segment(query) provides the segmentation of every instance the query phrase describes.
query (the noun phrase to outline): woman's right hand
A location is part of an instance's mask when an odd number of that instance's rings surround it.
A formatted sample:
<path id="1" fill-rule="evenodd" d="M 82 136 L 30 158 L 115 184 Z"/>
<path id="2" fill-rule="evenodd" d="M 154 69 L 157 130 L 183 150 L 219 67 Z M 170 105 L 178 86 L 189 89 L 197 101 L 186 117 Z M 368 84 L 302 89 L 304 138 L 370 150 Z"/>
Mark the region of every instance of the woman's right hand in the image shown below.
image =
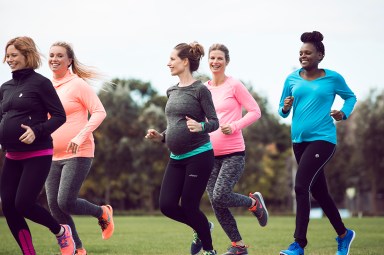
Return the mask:
<path id="1" fill-rule="evenodd" d="M 291 109 L 294 99 L 294 97 L 293 96 L 289 96 L 285 98 L 284 101 L 283 111 L 286 112 L 287 112 Z"/>
<path id="2" fill-rule="evenodd" d="M 148 129 L 147 133 L 145 137 L 147 139 L 157 142 L 161 142 L 163 139 L 163 135 L 156 130 L 154 129 Z"/>

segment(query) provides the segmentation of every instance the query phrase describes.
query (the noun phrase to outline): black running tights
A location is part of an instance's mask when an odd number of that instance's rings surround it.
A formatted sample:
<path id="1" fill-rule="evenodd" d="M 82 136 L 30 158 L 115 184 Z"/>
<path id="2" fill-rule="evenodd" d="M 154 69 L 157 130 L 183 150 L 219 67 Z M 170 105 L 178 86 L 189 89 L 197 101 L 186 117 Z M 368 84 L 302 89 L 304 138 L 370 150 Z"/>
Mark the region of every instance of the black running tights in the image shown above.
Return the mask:
<path id="1" fill-rule="evenodd" d="M 298 166 L 295 181 L 295 189 L 297 206 L 296 221 L 296 227 L 294 235 L 295 241 L 299 243 L 303 249 L 307 244 L 307 238 L 306 238 L 309 221 L 310 209 L 310 193 L 312 193 L 313 198 L 316 199 L 319 204 L 331 223 L 338 235 L 343 234 L 346 230 L 336 206 L 328 191 L 326 180 L 324 172 L 324 167 L 332 157 L 335 151 L 336 145 L 325 141 L 315 141 L 311 142 L 294 143 L 293 148 Z"/>
<path id="2" fill-rule="evenodd" d="M 212 240 L 210 232 L 208 220 L 204 214 L 199 208 L 201 199 L 205 191 L 207 183 L 213 167 L 214 159 L 213 151 L 210 150 L 191 157 L 179 160 L 170 159 L 167 166 L 161 187 L 160 198 L 160 209 L 164 215 L 172 219 L 188 225 L 196 231 L 202 243 L 204 250 L 212 250 Z"/>

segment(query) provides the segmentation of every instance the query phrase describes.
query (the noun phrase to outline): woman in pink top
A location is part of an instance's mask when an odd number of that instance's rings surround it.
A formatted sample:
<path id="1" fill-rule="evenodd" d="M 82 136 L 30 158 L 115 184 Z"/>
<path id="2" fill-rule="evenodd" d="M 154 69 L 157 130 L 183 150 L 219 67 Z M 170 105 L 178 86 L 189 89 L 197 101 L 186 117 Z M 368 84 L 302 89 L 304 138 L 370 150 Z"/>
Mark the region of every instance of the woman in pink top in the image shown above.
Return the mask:
<path id="1" fill-rule="evenodd" d="M 207 189 L 210 200 L 217 219 L 231 241 L 231 245 L 226 253 L 227 255 L 234 254 L 240 255 L 248 254 L 247 247 L 244 243 L 240 234 L 235 220 L 229 209 L 231 207 L 247 207 L 256 216 L 261 226 L 266 226 L 268 218 L 268 213 L 264 203 L 262 195 L 259 192 L 251 193 L 247 196 L 233 192 L 233 188 L 240 178 L 244 170 L 245 158 L 245 146 L 242 133 L 242 129 L 250 125 L 256 121 L 261 117 L 261 112 L 257 103 L 244 85 L 239 81 L 225 74 L 225 70 L 230 60 L 229 52 L 226 46 L 222 44 L 213 44 L 209 50 L 208 60 L 210 69 L 212 73 L 212 80 L 207 81 L 206 84 L 211 93 L 218 118 L 219 118 L 220 128 L 210 134 L 210 136 L 214 151 L 215 159 L 214 167 L 207 185 Z M 243 117 L 243 107 L 247 112 Z"/>
<path id="2" fill-rule="evenodd" d="M 93 79 L 99 77 L 98 73 L 78 61 L 71 46 L 65 42 L 57 42 L 51 46 L 49 54 L 49 66 L 53 73 L 53 77 L 52 82 L 63 105 L 66 113 L 66 122 L 52 134 L 54 149 L 53 160 L 50 172 L 45 185 L 47 194 L 48 204 L 52 214 L 60 223 L 67 224 L 71 227 L 77 250 L 75 254 L 87 254 L 78 235 L 71 215 L 90 215 L 97 218 L 102 230 L 102 238 L 107 239 L 111 237 L 114 231 L 113 212 L 111 205 L 98 206 L 78 197 L 79 191 L 90 169 L 95 149 L 94 139 L 92 133 L 102 122 L 106 116 L 105 110 L 100 100 L 94 90 L 84 79 Z M 72 72 L 68 69 L 71 68 Z"/>

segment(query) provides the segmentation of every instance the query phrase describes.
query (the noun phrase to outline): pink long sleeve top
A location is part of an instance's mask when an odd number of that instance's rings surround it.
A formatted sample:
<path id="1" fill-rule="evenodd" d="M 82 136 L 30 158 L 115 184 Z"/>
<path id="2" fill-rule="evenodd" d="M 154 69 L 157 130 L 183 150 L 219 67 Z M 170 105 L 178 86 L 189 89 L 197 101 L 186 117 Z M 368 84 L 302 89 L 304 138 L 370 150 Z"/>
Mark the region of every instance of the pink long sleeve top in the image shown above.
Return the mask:
<path id="1" fill-rule="evenodd" d="M 106 116 L 106 112 L 101 102 L 96 93 L 93 89 L 87 82 L 80 78 L 76 74 L 72 74 L 69 70 L 64 77 L 60 79 L 53 79 L 52 82 L 63 105 L 66 113 L 66 122 L 52 134 L 54 151 L 53 158 L 54 161 L 76 157 L 94 157 L 95 144 L 92 132 L 100 125 Z M 72 154 L 72 152 L 66 152 L 67 147 L 70 142 L 76 143 L 79 147 L 77 154 Z"/>
<path id="2" fill-rule="evenodd" d="M 250 125 L 256 121 L 261 117 L 261 112 L 258 104 L 244 85 L 239 81 L 231 77 L 227 77 L 224 84 L 217 86 L 211 85 L 211 81 L 207 81 L 206 84 L 212 95 L 213 101 L 219 121 L 220 125 L 226 124 L 230 124 L 232 130 L 232 134 L 228 135 L 223 134 L 220 128 L 210 134 L 211 141 L 213 146 L 215 156 L 219 156 L 244 151 L 245 149 L 245 145 L 242 133 L 242 129 Z M 245 108 L 246 112 L 243 117 L 243 108 Z"/>

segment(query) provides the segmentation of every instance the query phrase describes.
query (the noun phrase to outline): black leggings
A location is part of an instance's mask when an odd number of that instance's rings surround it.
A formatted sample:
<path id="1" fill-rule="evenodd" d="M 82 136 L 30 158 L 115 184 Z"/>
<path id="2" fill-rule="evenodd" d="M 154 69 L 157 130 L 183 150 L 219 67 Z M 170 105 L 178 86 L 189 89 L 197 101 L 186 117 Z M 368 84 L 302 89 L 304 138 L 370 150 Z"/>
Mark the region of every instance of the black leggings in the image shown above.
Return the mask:
<path id="1" fill-rule="evenodd" d="M 343 234 L 346 230 L 336 206 L 328 191 L 324 170 L 324 166 L 332 157 L 336 149 L 336 145 L 325 141 L 314 141 L 312 142 L 294 143 L 293 148 L 298 166 L 295 181 L 295 189 L 297 206 L 296 221 L 296 227 L 294 235 L 295 241 L 299 243 L 303 249 L 307 244 L 307 238 L 306 238 L 309 220 L 310 210 L 310 193 L 312 193 L 313 198 L 317 200 L 319 204 L 331 223 L 338 235 Z"/>
<path id="2" fill-rule="evenodd" d="M 202 243 L 204 250 L 212 250 L 212 240 L 208 221 L 204 213 L 200 211 L 199 207 L 201 199 L 205 191 L 207 183 L 213 167 L 214 159 L 213 151 L 209 149 L 209 151 L 187 158 L 179 160 L 170 159 L 168 163 L 161 187 L 160 198 L 160 209 L 165 216 L 188 225 L 196 231 Z"/>
<path id="3" fill-rule="evenodd" d="M 26 243 L 32 240 L 25 240 L 25 234 L 30 235 L 30 231 L 25 218 L 49 228 L 52 233 L 57 234 L 61 228 L 59 224 L 45 208 L 36 203 L 37 198 L 43 187 L 51 166 L 52 156 L 42 156 L 21 160 L 12 160 L 5 157 L 1 181 L 1 196 L 3 212 L 9 227 L 14 237 L 23 251 L 26 249 Z"/>

